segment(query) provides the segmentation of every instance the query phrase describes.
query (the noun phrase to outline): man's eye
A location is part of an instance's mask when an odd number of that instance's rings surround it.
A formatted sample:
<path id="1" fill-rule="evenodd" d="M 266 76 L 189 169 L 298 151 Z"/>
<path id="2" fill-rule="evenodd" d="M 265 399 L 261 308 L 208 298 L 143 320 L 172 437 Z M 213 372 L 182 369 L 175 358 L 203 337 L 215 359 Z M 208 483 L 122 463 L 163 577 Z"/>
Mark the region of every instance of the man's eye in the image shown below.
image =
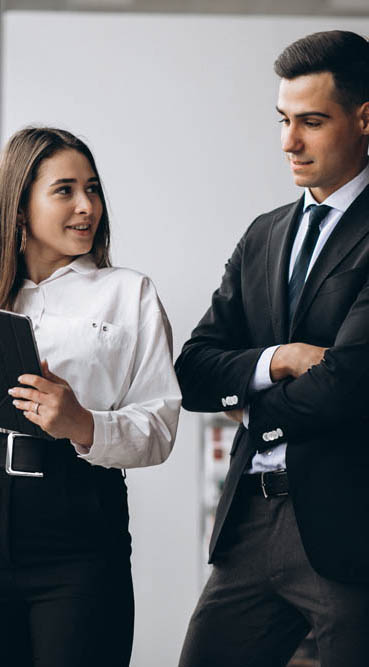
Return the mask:
<path id="1" fill-rule="evenodd" d="M 289 122 L 290 121 L 286 118 L 283 118 L 277 121 L 279 122 L 277 123 L 282 124 L 288 124 Z"/>
<path id="2" fill-rule="evenodd" d="M 306 120 L 305 123 L 308 127 L 318 127 L 322 124 L 321 123 L 320 121 L 314 121 Z"/>

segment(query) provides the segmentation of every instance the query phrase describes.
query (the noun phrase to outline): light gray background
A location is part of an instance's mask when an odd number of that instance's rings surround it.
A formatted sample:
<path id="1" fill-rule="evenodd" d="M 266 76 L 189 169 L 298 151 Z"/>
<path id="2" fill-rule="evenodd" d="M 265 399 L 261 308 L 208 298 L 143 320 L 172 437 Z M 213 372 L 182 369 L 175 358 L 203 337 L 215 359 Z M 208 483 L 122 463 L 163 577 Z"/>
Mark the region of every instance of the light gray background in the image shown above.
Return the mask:
<path id="1" fill-rule="evenodd" d="M 211 293 L 220 281 L 225 261 L 254 215 L 296 198 L 297 193 L 279 147 L 279 130 L 275 108 L 277 84 L 271 63 L 286 44 L 310 32 L 338 27 L 369 34 L 369 19 L 319 18 L 205 17 L 89 13 L 5 12 L 3 26 L 3 141 L 14 131 L 26 124 L 42 123 L 65 127 L 85 138 L 94 151 L 112 209 L 114 263 L 147 272 L 154 280 L 173 324 L 176 354 L 209 302 Z M 199 593 L 200 572 L 199 521 L 199 416 L 183 413 L 175 449 L 169 461 L 161 467 L 128 472 L 128 478 L 134 551 L 133 561 L 137 608 L 135 644 L 132 667 L 175 667 L 189 616 Z"/>

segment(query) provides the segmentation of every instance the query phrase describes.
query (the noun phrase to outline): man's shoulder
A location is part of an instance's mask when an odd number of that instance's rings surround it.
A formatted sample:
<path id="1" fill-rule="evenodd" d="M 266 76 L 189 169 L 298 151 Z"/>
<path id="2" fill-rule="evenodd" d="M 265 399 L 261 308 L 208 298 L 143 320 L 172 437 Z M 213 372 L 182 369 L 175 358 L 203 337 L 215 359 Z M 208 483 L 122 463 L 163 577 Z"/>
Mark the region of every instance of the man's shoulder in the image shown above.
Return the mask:
<path id="1" fill-rule="evenodd" d="M 256 217 L 248 228 L 246 232 L 247 233 L 253 230 L 257 231 L 262 227 L 269 228 L 271 223 L 275 221 L 286 219 L 287 220 L 291 211 L 298 207 L 302 199 L 283 205 L 267 212 L 265 212 Z"/>

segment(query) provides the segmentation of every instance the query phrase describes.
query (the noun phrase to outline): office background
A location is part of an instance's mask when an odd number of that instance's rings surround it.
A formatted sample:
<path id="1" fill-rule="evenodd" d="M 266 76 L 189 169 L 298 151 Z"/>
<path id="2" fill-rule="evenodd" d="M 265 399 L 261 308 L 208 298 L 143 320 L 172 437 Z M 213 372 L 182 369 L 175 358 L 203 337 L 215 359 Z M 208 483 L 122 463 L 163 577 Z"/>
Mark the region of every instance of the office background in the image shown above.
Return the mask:
<path id="1" fill-rule="evenodd" d="M 176 355 L 205 308 L 222 275 L 224 263 L 248 224 L 258 213 L 295 199 L 298 194 L 280 150 L 278 121 L 275 105 L 278 84 L 271 64 L 285 45 L 312 31 L 341 28 L 369 35 L 369 9 L 363 0 L 346 0 L 307 3 L 280 0 L 280 5 L 265 3 L 239 2 L 132 2 L 121 0 L 101 1 L 11 0 L 3 5 L 1 27 L 2 71 L 1 94 L 1 143 L 20 127 L 32 123 L 62 126 L 83 137 L 94 151 L 110 202 L 113 233 L 112 246 L 114 263 L 138 269 L 152 276 L 173 326 Z M 136 628 L 132 667 L 175 667 L 190 614 L 199 594 L 201 582 L 200 514 L 199 509 L 201 491 L 200 416 L 183 412 L 173 454 L 162 467 L 128 472 L 136 606 Z"/>

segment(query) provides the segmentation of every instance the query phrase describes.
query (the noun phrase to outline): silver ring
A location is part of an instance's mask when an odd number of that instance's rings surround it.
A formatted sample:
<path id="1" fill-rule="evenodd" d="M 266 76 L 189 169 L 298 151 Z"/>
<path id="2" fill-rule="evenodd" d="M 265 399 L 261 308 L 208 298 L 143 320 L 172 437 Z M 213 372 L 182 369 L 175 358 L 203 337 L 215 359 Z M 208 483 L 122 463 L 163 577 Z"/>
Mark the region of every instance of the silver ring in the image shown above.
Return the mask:
<path id="1" fill-rule="evenodd" d="M 34 403 L 34 407 L 33 411 L 35 414 L 39 414 L 39 409 L 40 403 L 36 402 Z"/>

